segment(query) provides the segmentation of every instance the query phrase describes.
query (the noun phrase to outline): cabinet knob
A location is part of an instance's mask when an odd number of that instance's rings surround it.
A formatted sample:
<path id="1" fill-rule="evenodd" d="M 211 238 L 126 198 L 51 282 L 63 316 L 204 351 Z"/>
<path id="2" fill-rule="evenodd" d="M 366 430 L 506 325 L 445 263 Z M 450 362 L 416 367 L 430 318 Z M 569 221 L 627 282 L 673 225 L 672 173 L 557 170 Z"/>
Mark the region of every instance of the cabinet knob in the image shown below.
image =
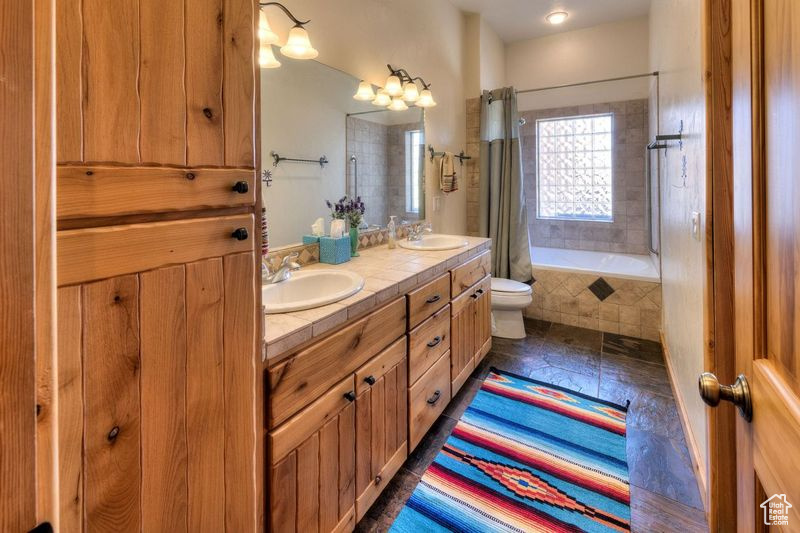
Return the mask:
<path id="1" fill-rule="evenodd" d="M 441 392 L 440 390 L 436 390 L 432 396 L 432 397 L 427 400 L 428 405 L 435 405 L 439 400 L 441 396 Z"/>
<path id="2" fill-rule="evenodd" d="M 435 294 L 426 300 L 426 303 L 431 304 L 438 302 L 441 298 L 442 297 L 438 294 Z"/>
<path id="3" fill-rule="evenodd" d="M 377 475 L 374 481 L 375 485 L 379 485 L 380 484 L 382 480 L 382 476 L 381 475 Z"/>
<path id="4" fill-rule="evenodd" d="M 436 346 L 440 343 L 442 339 L 440 336 L 436 336 L 433 340 L 426 344 L 430 348 L 432 348 Z"/>
<path id="5" fill-rule="evenodd" d="M 230 235 L 234 238 L 239 241 L 243 241 L 248 239 L 249 235 L 247 229 L 245 228 L 238 228 Z"/>
<path id="6" fill-rule="evenodd" d="M 240 194 L 246 194 L 249 190 L 249 186 L 247 182 L 245 181 L 238 181 L 233 185 L 232 190 Z"/>
<path id="7" fill-rule="evenodd" d="M 376 382 L 376 380 L 374 376 L 370 375 L 365 378 L 364 381 L 371 386 L 375 384 Z"/>
<path id="8" fill-rule="evenodd" d="M 352 402 L 356 400 L 356 396 L 354 392 L 352 391 L 350 391 L 344 394 L 344 398 L 348 400 L 350 402 Z"/>

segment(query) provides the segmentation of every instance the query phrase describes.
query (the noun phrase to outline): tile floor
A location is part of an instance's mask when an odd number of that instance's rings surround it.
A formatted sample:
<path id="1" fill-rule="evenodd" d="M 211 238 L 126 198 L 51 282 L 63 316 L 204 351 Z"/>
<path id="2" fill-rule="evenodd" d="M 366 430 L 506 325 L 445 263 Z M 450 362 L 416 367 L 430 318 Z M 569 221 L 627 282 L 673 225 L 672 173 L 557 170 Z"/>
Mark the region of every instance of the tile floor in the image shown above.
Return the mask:
<path id="1" fill-rule="evenodd" d="M 622 404 L 631 400 L 628 416 L 627 449 L 631 484 L 632 530 L 641 532 L 688 533 L 708 531 L 703 508 L 659 343 L 558 324 L 526 319 L 527 339 L 517 341 L 494 338 L 493 349 L 410 457 L 357 527 L 360 532 L 386 531 L 414 489 L 420 476 L 431 462 L 477 391 L 490 365 Z"/>

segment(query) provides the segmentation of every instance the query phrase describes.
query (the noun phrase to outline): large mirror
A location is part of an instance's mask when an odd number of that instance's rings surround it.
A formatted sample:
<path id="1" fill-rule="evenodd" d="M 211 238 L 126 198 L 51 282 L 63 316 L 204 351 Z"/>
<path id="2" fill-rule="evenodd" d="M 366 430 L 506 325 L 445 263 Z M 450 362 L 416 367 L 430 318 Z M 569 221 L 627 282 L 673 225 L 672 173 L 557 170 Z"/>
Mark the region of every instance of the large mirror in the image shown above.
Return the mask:
<path id="1" fill-rule="evenodd" d="M 269 244 L 271 250 L 300 243 L 303 235 L 310 233 L 312 223 L 319 217 L 324 217 L 327 229 L 330 224 L 330 212 L 325 200 L 334 202 L 344 196 L 360 196 L 366 205 L 363 227 L 385 227 L 392 214 L 398 222 L 424 219 L 425 139 L 424 110 L 414 107 L 401 111 L 392 111 L 353 99 L 359 84 L 358 78 L 315 61 L 302 61 L 281 57 L 281 68 L 261 69 L 262 169 L 271 172 L 271 182 L 263 187 L 263 199 L 269 225 Z M 276 165 L 274 154 L 281 158 Z"/>

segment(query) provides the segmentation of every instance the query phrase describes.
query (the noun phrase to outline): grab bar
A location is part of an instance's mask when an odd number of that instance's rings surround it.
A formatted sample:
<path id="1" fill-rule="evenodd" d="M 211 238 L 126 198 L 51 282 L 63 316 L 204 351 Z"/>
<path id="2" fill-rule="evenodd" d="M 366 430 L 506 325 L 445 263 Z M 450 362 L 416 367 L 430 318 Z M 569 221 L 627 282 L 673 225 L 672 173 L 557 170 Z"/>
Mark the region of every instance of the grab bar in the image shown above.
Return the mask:
<path id="1" fill-rule="evenodd" d="M 646 146 L 645 151 L 646 166 L 645 185 L 646 204 L 647 210 L 648 232 L 648 250 L 652 253 L 658 255 L 660 251 L 654 247 L 653 231 L 654 232 L 653 224 L 652 185 L 651 181 L 652 177 L 651 166 L 651 151 L 666 148 L 666 144 L 655 141 Z M 658 194 L 658 203 L 660 206 L 660 181 L 657 188 Z M 660 221 L 658 230 L 660 236 Z"/>

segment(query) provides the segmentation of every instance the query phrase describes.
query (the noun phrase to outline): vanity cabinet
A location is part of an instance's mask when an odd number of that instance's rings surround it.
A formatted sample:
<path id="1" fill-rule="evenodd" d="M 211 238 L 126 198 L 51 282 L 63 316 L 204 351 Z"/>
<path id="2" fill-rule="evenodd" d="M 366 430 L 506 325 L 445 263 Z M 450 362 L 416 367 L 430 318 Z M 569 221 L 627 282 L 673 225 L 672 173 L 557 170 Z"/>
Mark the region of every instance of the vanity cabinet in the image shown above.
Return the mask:
<path id="1" fill-rule="evenodd" d="M 362 317 L 345 324 L 327 336 L 307 342 L 265 368 L 266 401 L 265 430 L 267 435 L 268 513 L 272 531 L 350 531 L 364 515 L 441 414 L 491 346 L 490 257 L 488 252 L 467 258 L 441 274 Z"/>

